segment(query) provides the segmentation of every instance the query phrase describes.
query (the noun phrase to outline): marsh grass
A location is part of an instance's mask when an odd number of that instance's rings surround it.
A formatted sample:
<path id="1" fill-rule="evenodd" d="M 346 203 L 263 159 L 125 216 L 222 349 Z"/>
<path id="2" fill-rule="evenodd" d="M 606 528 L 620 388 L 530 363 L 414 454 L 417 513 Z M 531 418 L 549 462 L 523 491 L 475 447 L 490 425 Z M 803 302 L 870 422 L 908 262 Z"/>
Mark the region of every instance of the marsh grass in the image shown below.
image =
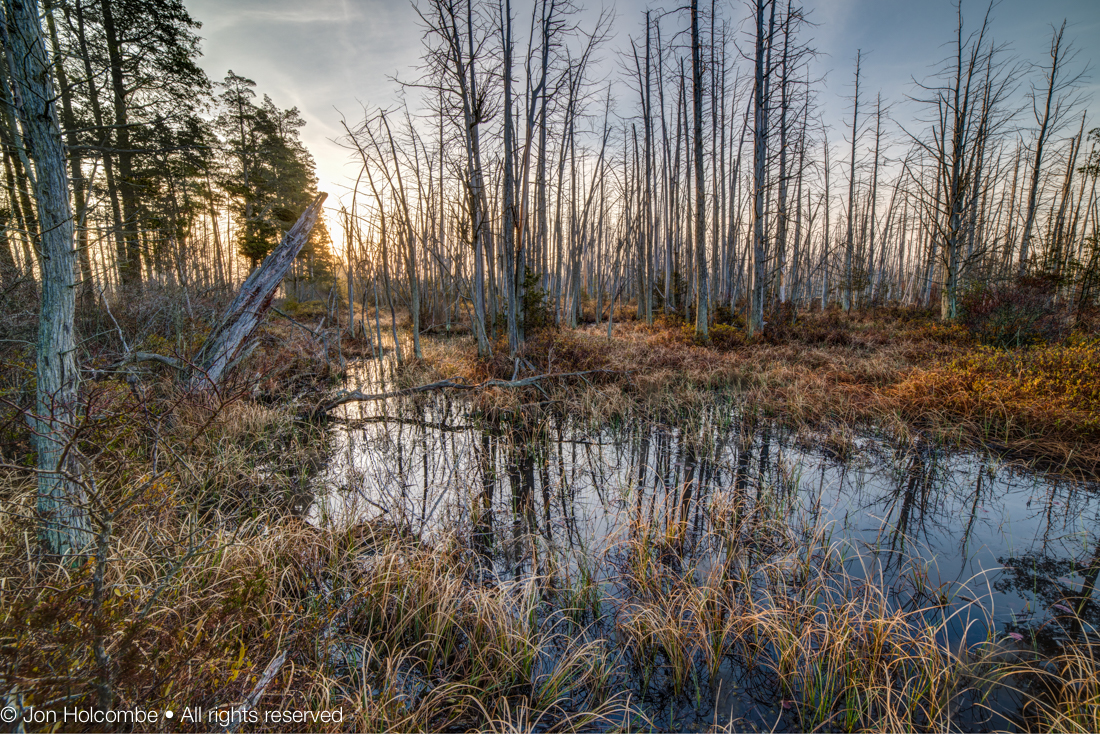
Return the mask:
<path id="1" fill-rule="evenodd" d="M 33 487 L 16 491 L 2 510 L 21 521 L 7 523 L 0 565 L 3 600 L 0 634 L 5 646 L 2 677 L 10 695 L 19 694 L 23 707 L 49 708 L 56 705 L 224 708 L 240 704 L 270 660 L 285 650 L 291 660 L 271 683 L 261 708 L 344 709 L 343 729 L 392 731 L 537 727 L 571 730 L 633 715 L 625 699 L 609 691 L 614 661 L 600 642 L 576 642 L 552 624 L 541 624 L 541 594 L 536 582 L 500 583 L 481 581 L 474 555 L 445 541 L 429 548 L 386 522 L 366 523 L 341 531 L 310 526 L 291 516 L 270 511 L 242 521 L 240 513 L 207 512 L 201 519 L 161 502 L 133 506 L 142 519 L 112 533 L 108 552 L 75 568 L 45 565 L 31 551 Z"/>
<path id="2" fill-rule="evenodd" d="M 1100 398 L 1095 393 L 1100 381 L 1100 347 L 1094 336 L 1074 332 L 1062 342 L 1006 349 L 986 347 L 960 324 L 942 324 L 923 312 L 900 309 L 883 309 L 850 315 L 835 311 L 800 314 L 751 340 L 729 334 L 727 325 L 710 344 L 697 343 L 690 329 L 678 321 L 659 318 L 653 326 L 633 320 L 616 323 L 610 340 L 603 325 L 570 330 L 541 329 L 530 335 L 521 357 L 540 373 L 607 370 L 582 381 L 542 383 L 542 391 L 492 390 L 473 397 L 475 407 L 487 415 L 502 415 L 534 405 L 564 414 L 586 416 L 596 423 L 630 418 L 669 421 L 700 414 L 717 400 L 725 400 L 797 428 L 840 432 L 869 427 L 902 438 L 921 431 L 954 446 L 983 449 L 1041 465 L 1044 470 L 1100 477 Z M 516 370 L 502 343 L 492 359 L 478 362 L 470 336 L 425 342 L 424 378 L 461 377 L 470 381 L 511 378 Z"/>
<path id="3" fill-rule="evenodd" d="M 1100 688 L 1094 648 L 1087 637 L 1073 636 L 1056 656 L 1041 655 L 995 637 L 988 610 L 971 608 L 964 623 L 989 630 L 978 644 L 954 647 L 946 643 L 965 608 L 951 608 L 920 565 L 896 569 L 890 582 L 879 569 L 851 568 L 851 556 L 826 527 L 808 526 L 795 530 L 781 520 L 784 505 L 768 500 L 752 508 L 738 498 L 717 494 L 710 504 L 713 532 L 705 541 L 712 549 L 695 564 L 672 572 L 660 562 L 661 548 L 651 527 L 632 527 L 625 552 L 628 562 L 616 625 L 644 698 L 646 690 L 664 681 L 673 696 L 705 701 L 722 669 L 735 671 L 734 680 L 751 680 L 742 696 L 776 702 L 773 728 L 803 731 L 957 731 L 999 723 L 1034 731 L 1087 731 L 1095 727 Z M 1010 697 L 1017 707 L 1012 713 L 993 701 Z M 740 720 L 738 727 L 762 726 L 760 722 Z M 953 589 L 954 594 L 968 592 L 965 584 Z"/>
<path id="4" fill-rule="evenodd" d="M 970 621 L 990 631 L 976 645 L 947 644 L 961 617 L 949 599 L 964 589 L 935 587 L 919 564 L 885 573 L 852 566 L 859 554 L 833 537 L 833 528 L 794 511 L 796 475 L 779 472 L 770 481 L 689 498 L 687 482 L 649 516 L 626 509 L 609 532 L 609 546 L 570 551 L 529 533 L 522 537 L 542 559 L 527 576 L 498 578 L 477 547 L 477 513 L 454 514 L 466 520 L 427 534 L 396 507 L 353 523 L 309 525 L 297 513 L 328 453 L 328 430 L 296 419 L 298 404 L 326 386 L 336 371 L 331 354 L 297 329 L 268 337 L 232 386 L 215 399 L 194 399 L 157 369 L 136 382 L 108 378 L 89 385 L 79 437 L 93 484 L 98 543 L 77 565 L 52 565 L 35 550 L 34 475 L 9 457 L 29 452 L 27 432 L 8 420 L 0 492 L 0 695 L 23 706 L 232 707 L 245 700 L 272 659 L 288 655 L 257 708 L 345 711 L 336 731 L 593 731 L 673 728 L 671 709 L 694 710 L 696 726 L 717 726 L 717 689 L 733 680 L 751 715 L 729 724 L 741 728 L 860 731 L 955 730 L 1004 724 L 1031 731 L 1096 731 L 1100 726 L 1096 633 L 1071 611 L 1049 622 L 1059 646 L 995 637 L 992 611 L 969 606 Z M 524 357 L 543 372 L 613 369 L 581 384 L 546 383 L 545 392 L 487 391 L 472 398 L 472 412 L 527 430 L 555 412 L 592 425 L 652 422 L 692 426 L 693 452 L 712 455 L 714 436 L 737 423 L 750 435 L 762 421 L 782 421 L 844 463 L 856 456 L 857 427 L 872 424 L 914 445 L 926 430 L 963 442 L 996 442 L 1086 464 L 1097 461 L 1081 443 L 1093 403 L 1095 343 L 1084 342 L 1024 352 L 982 352 L 960 330 L 901 315 L 855 318 L 830 313 L 806 316 L 801 330 L 773 330 L 752 344 L 729 334 L 718 347 L 697 344 L 676 324 L 620 323 L 609 345 L 603 329 L 535 333 Z M 426 358 L 392 376 L 399 385 L 458 375 L 472 381 L 512 375 L 514 362 L 472 360 L 471 336 L 425 339 Z M 28 396 L 26 364 L 8 354 L 2 376 L 8 406 Z M 1029 399 L 1036 412 L 1021 411 L 1010 426 L 1004 406 Z"/>
<path id="5" fill-rule="evenodd" d="M 893 387 L 892 394 L 916 420 L 965 429 L 980 442 L 1016 448 L 1054 464 L 1074 468 L 1100 467 L 1100 340 L 1080 337 L 1064 343 L 1009 350 L 979 346 L 942 365 L 915 375 Z"/>
<path id="6" fill-rule="evenodd" d="M 25 706 L 77 705 L 230 707 L 241 703 L 270 661 L 284 651 L 289 659 L 260 700 L 260 708 L 343 709 L 342 731 L 577 731 L 669 728 L 662 709 L 708 711 L 723 681 L 737 680 L 745 700 L 771 701 L 776 713 L 739 720 L 738 727 L 857 731 L 962 729 L 1005 712 L 988 701 L 1011 699 L 1015 725 L 1033 731 L 1090 730 L 1096 721 L 1100 692 L 1093 646 L 1073 615 L 1058 623 L 1071 632 L 1062 648 L 1047 655 L 991 638 L 966 648 L 946 645 L 955 614 L 918 566 L 886 576 L 851 565 L 858 554 L 832 538 L 832 529 L 796 512 L 793 475 L 690 499 L 674 496 L 649 515 L 625 513 L 608 546 L 544 564 L 545 572 L 503 579 L 488 571 L 465 527 L 421 537 L 409 524 L 382 518 L 339 526 L 309 526 L 282 505 L 280 492 L 259 493 L 259 481 L 272 488 L 274 453 L 288 466 L 308 460 L 318 441 L 285 410 L 243 400 L 219 409 L 175 400 L 173 419 L 138 465 L 140 432 L 122 420 L 112 424 L 112 450 L 96 457 L 107 466 L 127 455 L 134 464 L 124 483 L 99 476 L 103 497 L 129 501 L 105 548 L 75 568 L 45 565 L 33 552 L 33 489 L 28 480 L 6 476 L 0 569 L 3 681 Z M 188 446 L 187 469 L 157 472 L 148 457 Z M 688 503 L 701 503 L 704 533 L 692 532 Z M 237 477 L 234 491 L 212 490 L 226 475 Z M 712 453 L 702 427 L 696 451 Z M 544 542 L 543 557 L 564 551 Z"/>

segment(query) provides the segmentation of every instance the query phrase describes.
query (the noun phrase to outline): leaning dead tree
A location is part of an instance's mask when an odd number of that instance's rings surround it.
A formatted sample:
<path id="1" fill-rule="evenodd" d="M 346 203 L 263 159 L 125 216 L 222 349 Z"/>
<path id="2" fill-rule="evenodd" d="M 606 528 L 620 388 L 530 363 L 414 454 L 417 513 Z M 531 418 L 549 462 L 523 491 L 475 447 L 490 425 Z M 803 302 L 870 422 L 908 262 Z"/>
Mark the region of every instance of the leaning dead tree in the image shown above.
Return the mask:
<path id="1" fill-rule="evenodd" d="M 925 104 L 911 124 L 868 105 L 867 62 L 859 59 L 858 94 L 848 97 L 842 163 L 823 142 L 828 130 L 802 29 L 808 21 L 795 1 L 681 2 L 680 11 L 635 13 L 646 36 L 633 39 L 621 59 L 636 109 L 617 115 L 610 93 L 599 116 L 593 64 L 611 31 L 610 15 L 584 14 L 574 0 L 532 0 L 524 39 L 516 34 L 517 4 L 509 0 L 425 0 L 417 4 L 424 48 L 415 78 L 400 83 L 426 105 L 349 124 L 346 141 L 368 160 L 345 219 L 346 288 L 327 288 L 336 262 L 324 238 L 314 236 L 289 275 L 345 302 L 349 334 L 357 310 L 368 311 L 375 288 L 393 332 L 398 308 L 408 311 L 410 330 L 394 337 L 398 363 L 424 332 L 470 329 L 484 358 L 506 342 L 510 357 L 520 356 L 528 330 L 616 318 L 623 307 L 652 322 L 655 308 L 698 329 L 745 324 L 752 333 L 811 303 L 861 309 L 890 302 L 939 306 L 949 319 L 960 291 L 1048 271 L 1069 303 L 1094 290 L 1095 177 L 1070 164 L 1088 153 L 1088 137 L 1061 133 L 1082 111 L 1081 69 L 1073 60 L 1070 25 L 1056 26 L 1045 63 L 1028 66 L 1030 95 L 1000 93 L 1015 64 L 997 54 L 990 77 L 991 38 L 970 64 L 977 35 L 955 33 L 951 54 L 908 95 Z M 77 257 L 77 298 L 125 298 L 144 283 L 178 288 L 189 313 L 192 293 L 236 289 L 282 232 L 315 196 L 297 113 L 254 103 L 253 81 L 231 73 L 213 94 L 196 62 L 199 45 L 184 8 L 160 14 L 157 3 L 126 1 L 126 20 L 171 34 L 174 41 L 148 48 L 125 40 L 108 11 L 120 3 L 38 0 L 39 19 L 65 147 Z M 38 290 L 47 274 L 39 267 L 41 222 L 32 179 L 38 174 L 15 110 L 14 71 L 8 68 L 0 105 L 0 219 L 0 289 Z M 129 350 L 118 367 L 151 359 L 173 367 L 186 382 L 204 368 L 225 369 L 241 352 L 198 363 Z M 198 123 L 206 102 L 217 112 L 209 125 Z M 4 68 L 25 62 L 6 47 Z M 9 315 L 23 299 L 0 296 Z M 381 337 L 382 315 L 375 309 L 374 338 Z M 126 144 L 157 139 L 168 147 Z M 369 217 L 356 216 L 372 194 Z M 132 167 L 148 181 L 135 188 Z"/>
<path id="2" fill-rule="evenodd" d="M 191 380 L 192 387 L 217 388 L 232 368 L 246 357 L 251 350 L 252 336 L 270 308 L 276 292 L 296 258 L 309 239 L 310 234 L 320 215 L 327 193 L 320 193 L 286 234 L 283 240 L 247 278 L 230 306 L 207 338 L 196 360 L 197 369 Z"/>

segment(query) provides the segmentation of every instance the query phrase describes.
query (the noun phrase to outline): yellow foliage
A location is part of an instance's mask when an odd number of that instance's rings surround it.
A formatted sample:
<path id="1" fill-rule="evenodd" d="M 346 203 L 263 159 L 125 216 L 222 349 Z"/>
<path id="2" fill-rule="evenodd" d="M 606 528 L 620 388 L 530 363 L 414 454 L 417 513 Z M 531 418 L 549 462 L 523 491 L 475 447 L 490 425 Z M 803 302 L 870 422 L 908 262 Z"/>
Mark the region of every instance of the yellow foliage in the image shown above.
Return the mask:
<path id="1" fill-rule="evenodd" d="M 1012 350 L 976 347 L 946 363 L 931 369 L 917 371 L 891 390 L 891 395 L 906 413 L 927 415 L 944 411 L 957 418 L 979 422 L 1007 442 L 1020 439 L 1082 445 L 1072 450 L 1079 454 L 1100 439 L 1100 338 L 1077 338 L 1062 344 Z"/>

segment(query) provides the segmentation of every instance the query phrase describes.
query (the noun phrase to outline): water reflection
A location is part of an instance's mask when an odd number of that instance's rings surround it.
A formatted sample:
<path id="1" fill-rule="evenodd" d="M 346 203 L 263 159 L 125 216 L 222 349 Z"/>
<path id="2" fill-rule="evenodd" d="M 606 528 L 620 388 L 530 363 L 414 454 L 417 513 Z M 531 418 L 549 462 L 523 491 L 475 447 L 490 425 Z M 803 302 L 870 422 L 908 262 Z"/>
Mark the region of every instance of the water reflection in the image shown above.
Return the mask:
<path id="1" fill-rule="evenodd" d="M 549 590 L 603 584 L 614 597 L 615 571 L 628 563 L 626 543 L 644 534 L 665 574 L 705 573 L 713 564 L 735 562 L 749 568 L 761 563 L 797 570 L 800 560 L 790 537 L 817 538 L 820 544 L 839 549 L 848 576 L 886 587 L 900 609 L 930 608 L 950 618 L 942 644 L 954 649 L 1009 632 L 1026 633 L 1024 644 L 1056 628 L 1061 636 L 1075 631 L 1052 623 L 1067 609 L 1091 626 L 1100 624 L 1100 604 L 1093 598 L 1100 573 L 1100 507 L 1094 487 L 1046 479 L 980 455 L 953 453 L 931 443 L 897 446 L 871 436 L 850 437 L 841 451 L 820 437 L 796 434 L 730 408 L 716 408 L 681 424 L 632 423 L 594 427 L 568 416 L 543 414 L 513 423 L 490 422 L 442 396 L 410 406 L 349 405 L 333 441 L 338 449 L 317 487 L 341 489 L 319 493 L 310 511 L 315 522 L 351 523 L 383 515 L 425 537 L 451 533 L 467 538 L 482 560 L 486 578 L 539 577 Z M 713 723 L 715 710 L 765 723 L 767 681 L 749 680 L 759 673 L 724 663 L 691 713 L 668 714 L 666 725 Z M 598 609 L 588 616 L 590 634 L 598 632 Z M 736 698 L 752 688 L 757 698 Z"/>

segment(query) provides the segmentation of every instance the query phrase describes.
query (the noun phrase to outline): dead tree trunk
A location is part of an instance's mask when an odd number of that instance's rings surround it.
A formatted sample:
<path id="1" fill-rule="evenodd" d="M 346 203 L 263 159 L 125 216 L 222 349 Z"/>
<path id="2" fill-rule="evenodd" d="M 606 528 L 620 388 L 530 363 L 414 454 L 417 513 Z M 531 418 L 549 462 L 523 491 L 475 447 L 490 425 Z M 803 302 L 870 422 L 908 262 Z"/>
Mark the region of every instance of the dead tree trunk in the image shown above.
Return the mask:
<path id="1" fill-rule="evenodd" d="M 1042 115 L 1038 111 L 1036 93 L 1032 92 L 1033 113 L 1039 125 L 1024 225 L 1020 245 L 1020 252 L 1017 275 L 1022 277 L 1026 272 L 1028 263 L 1029 251 L 1038 203 L 1044 146 L 1052 128 L 1057 126 L 1063 107 L 1060 101 L 1054 101 L 1064 82 L 1059 83 L 1058 77 L 1065 54 L 1062 44 L 1065 22 L 1054 34 L 1050 50 L 1051 61 L 1050 70 L 1046 77 L 1048 83 Z"/>
<path id="2" fill-rule="evenodd" d="M 703 92 L 703 76 L 699 30 L 698 7 L 698 0 L 692 0 L 690 8 L 691 14 L 694 123 L 694 151 L 696 204 L 695 209 L 695 237 L 697 280 L 697 289 L 695 334 L 699 338 L 705 340 L 709 338 L 709 295 L 706 250 L 706 224 L 705 220 L 706 204 L 704 185 L 704 169 L 702 136 Z"/>
<path id="3" fill-rule="evenodd" d="M 762 0 L 757 0 L 755 7 L 756 33 L 755 42 L 755 84 L 753 94 L 754 134 L 752 270 L 752 284 L 749 301 L 748 335 L 753 336 L 763 327 L 763 307 L 765 292 L 765 274 L 767 259 L 765 235 L 765 213 L 766 181 L 768 157 L 768 125 L 769 101 L 767 88 L 770 51 L 774 28 L 774 0 L 772 4 L 767 34 L 765 36 L 763 15 L 766 3 Z"/>
<path id="4" fill-rule="evenodd" d="M 224 379 L 231 368 L 247 354 L 247 346 L 255 330 L 262 321 L 274 298 L 276 291 L 299 253 L 308 240 L 311 232 L 319 217 L 327 194 L 320 192 L 283 240 L 248 277 L 238 292 L 233 302 L 206 340 L 197 360 L 198 372 L 192 379 L 192 386 L 217 388 Z"/>
<path id="5" fill-rule="evenodd" d="M 852 262 L 854 245 L 853 240 L 853 209 L 855 197 L 856 153 L 858 134 L 859 91 L 859 82 L 861 59 L 861 51 L 857 51 L 855 78 L 855 89 L 853 101 L 853 115 L 849 180 L 849 189 L 847 209 L 847 227 L 845 245 L 844 272 L 844 288 L 842 296 L 842 307 L 844 311 L 850 312 L 853 286 Z"/>

